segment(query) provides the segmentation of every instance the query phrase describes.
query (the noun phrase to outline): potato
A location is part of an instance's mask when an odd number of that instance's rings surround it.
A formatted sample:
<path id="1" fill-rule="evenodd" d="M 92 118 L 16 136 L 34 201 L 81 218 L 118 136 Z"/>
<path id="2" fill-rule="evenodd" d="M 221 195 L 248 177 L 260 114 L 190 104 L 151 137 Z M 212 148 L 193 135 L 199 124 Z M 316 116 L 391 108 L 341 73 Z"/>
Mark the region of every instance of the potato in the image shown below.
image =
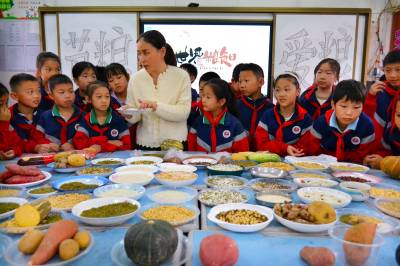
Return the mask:
<path id="1" fill-rule="evenodd" d="M 64 158 L 67 159 L 67 157 L 71 155 L 73 153 L 69 152 L 59 152 L 61 153 L 57 153 L 54 157 L 54 161 L 57 161 L 55 162 L 59 161 Z"/>
<path id="2" fill-rule="evenodd" d="M 82 250 L 86 248 L 90 245 L 91 240 L 90 235 L 87 231 L 81 231 L 77 233 L 76 233 L 73 239 L 78 242 L 80 249 Z"/>
<path id="3" fill-rule="evenodd" d="M 84 155 L 80 154 L 73 154 L 69 156 L 68 157 L 68 164 L 72 166 L 77 167 L 84 166 L 86 164 L 86 160 Z"/>
<path id="4" fill-rule="evenodd" d="M 45 233 L 41 231 L 37 230 L 33 230 L 26 232 L 20 240 L 18 244 L 18 248 L 22 253 L 27 254 L 32 254 L 35 252 L 42 240 L 45 235 Z"/>
<path id="5" fill-rule="evenodd" d="M 67 239 L 63 241 L 62 241 L 59 247 L 59 257 L 63 260 L 67 260 L 71 259 L 76 256 L 79 252 L 79 246 L 78 242 L 72 239 Z"/>

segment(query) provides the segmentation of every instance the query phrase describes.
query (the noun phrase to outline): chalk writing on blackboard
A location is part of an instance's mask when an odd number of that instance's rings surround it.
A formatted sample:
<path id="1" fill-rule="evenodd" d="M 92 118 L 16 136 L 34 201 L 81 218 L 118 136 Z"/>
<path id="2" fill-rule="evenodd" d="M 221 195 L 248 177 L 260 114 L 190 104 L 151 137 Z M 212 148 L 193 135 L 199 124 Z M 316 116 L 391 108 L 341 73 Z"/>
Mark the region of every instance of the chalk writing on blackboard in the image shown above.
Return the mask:
<path id="1" fill-rule="evenodd" d="M 95 64 L 99 66 L 105 66 L 113 62 L 117 62 L 128 66 L 128 53 L 129 43 L 133 40 L 130 34 L 124 33 L 123 27 L 113 26 L 111 32 L 100 30 L 83 29 L 79 32 L 69 31 L 67 36 L 62 39 L 65 45 L 70 48 L 71 54 L 64 55 L 64 59 L 71 64 L 71 66 L 80 61 L 95 61 Z M 95 50 L 90 49 L 89 46 L 93 46 L 94 44 Z"/>
<path id="2" fill-rule="evenodd" d="M 314 59 L 333 58 L 337 60 L 342 66 L 341 76 L 343 77 L 352 73 L 351 59 L 349 55 L 350 49 L 353 39 L 348 30 L 342 27 L 338 27 L 335 31 L 324 31 L 318 39 L 313 42 L 313 40 L 307 30 L 303 28 L 297 32 L 284 38 L 284 49 L 279 64 L 286 66 L 289 70 L 297 73 L 300 78 L 300 82 L 302 86 L 307 86 L 311 85 L 306 82 L 306 78 L 310 71 L 314 66 L 310 64 L 310 60 Z"/>

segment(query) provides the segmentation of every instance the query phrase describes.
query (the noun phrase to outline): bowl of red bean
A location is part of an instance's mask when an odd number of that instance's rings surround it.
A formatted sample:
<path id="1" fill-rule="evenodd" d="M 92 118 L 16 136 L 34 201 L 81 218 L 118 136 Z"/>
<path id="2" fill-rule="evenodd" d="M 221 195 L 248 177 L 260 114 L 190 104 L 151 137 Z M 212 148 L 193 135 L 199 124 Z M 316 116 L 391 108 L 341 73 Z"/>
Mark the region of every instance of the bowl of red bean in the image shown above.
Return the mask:
<path id="1" fill-rule="evenodd" d="M 380 183 L 381 181 L 381 179 L 379 177 L 367 174 L 355 172 L 336 172 L 331 174 L 340 182 L 349 182 L 368 183 L 374 183 L 372 184 Z"/>

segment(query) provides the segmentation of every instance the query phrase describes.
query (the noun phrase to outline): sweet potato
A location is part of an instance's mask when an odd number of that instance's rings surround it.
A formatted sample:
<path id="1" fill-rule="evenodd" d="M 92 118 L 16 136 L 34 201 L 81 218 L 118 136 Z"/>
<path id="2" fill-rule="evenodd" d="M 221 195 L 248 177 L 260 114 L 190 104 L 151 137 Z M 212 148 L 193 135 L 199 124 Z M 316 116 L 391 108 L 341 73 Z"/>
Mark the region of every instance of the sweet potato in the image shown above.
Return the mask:
<path id="1" fill-rule="evenodd" d="M 9 171 L 8 170 L 0 174 L 0 181 L 3 180 L 4 180 L 14 175 Z"/>
<path id="2" fill-rule="evenodd" d="M 300 251 L 300 255 L 303 260 L 307 262 L 308 265 L 313 266 L 333 266 L 335 263 L 335 256 L 333 252 L 329 249 L 324 247 L 310 247 L 306 246 Z"/>
<path id="3" fill-rule="evenodd" d="M 32 256 L 29 262 L 29 265 L 40 265 L 45 263 L 51 259 L 57 252 L 60 245 L 62 241 L 73 237 L 77 233 L 78 229 L 78 225 L 75 221 L 71 220 L 62 220 L 57 222 L 50 227 L 38 248 Z"/>
<path id="4" fill-rule="evenodd" d="M 46 177 L 42 174 L 38 174 L 40 175 L 29 176 L 25 175 L 15 175 L 11 177 L 10 177 L 3 181 L 6 184 L 22 184 L 34 182 L 44 179 Z"/>
<path id="5" fill-rule="evenodd" d="M 22 175 L 33 176 L 38 175 L 42 172 L 35 166 L 20 166 L 16 164 L 10 164 L 6 165 L 6 167 L 7 171 L 8 170 L 15 175 Z"/>

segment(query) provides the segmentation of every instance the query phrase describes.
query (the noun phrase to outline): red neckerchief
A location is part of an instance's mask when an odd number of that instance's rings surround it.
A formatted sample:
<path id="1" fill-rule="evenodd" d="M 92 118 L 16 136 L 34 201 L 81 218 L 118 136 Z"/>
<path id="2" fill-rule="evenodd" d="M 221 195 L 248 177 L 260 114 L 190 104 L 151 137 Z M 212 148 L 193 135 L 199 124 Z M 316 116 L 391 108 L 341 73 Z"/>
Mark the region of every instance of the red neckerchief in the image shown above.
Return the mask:
<path id="1" fill-rule="evenodd" d="M 68 131 L 67 130 L 69 125 L 75 122 L 80 118 L 82 113 L 81 112 L 77 115 L 74 113 L 76 113 L 75 110 L 71 118 L 66 122 L 65 121 L 62 117 L 56 117 L 57 122 L 61 125 L 60 140 L 61 144 L 62 144 L 66 143 L 68 139 L 66 138 L 68 137 L 67 135 Z"/>
<path id="2" fill-rule="evenodd" d="M 328 107 L 330 104 L 329 97 L 321 106 L 318 101 L 316 102 L 312 100 L 311 101 L 311 96 L 316 93 L 318 86 L 317 84 L 313 84 L 313 85 L 309 87 L 308 91 L 305 95 L 305 99 L 315 108 L 315 112 L 312 117 L 313 119 L 314 120 L 318 118 L 321 114 L 321 110 Z M 332 94 L 334 89 L 332 89 L 332 91 L 331 96 Z M 317 98 L 316 94 L 315 97 Z"/>
<path id="3" fill-rule="evenodd" d="M 277 141 L 284 142 L 283 133 L 283 128 L 288 127 L 299 121 L 303 119 L 306 113 L 306 111 L 297 104 L 296 103 L 295 110 L 295 111 L 290 120 L 288 121 L 284 121 L 284 119 L 281 114 L 280 116 L 279 109 L 279 105 L 274 106 L 274 116 L 279 126 L 275 137 Z M 297 117 L 293 117 L 293 116 L 295 116 Z"/>
<path id="4" fill-rule="evenodd" d="M 213 119 L 212 114 L 209 112 L 203 112 L 204 115 L 208 120 L 210 124 L 211 128 L 210 134 L 211 144 L 211 152 L 216 152 L 217 141 L 216 128 L 220 121 L 227 111 L 227 108 L 225 108 L 218 116 L 216 119 Z"/>
<path id="5" fill-rule="evenodd" d="M 99 136 L 104 136 L 104 134 L 109 128 L 109 126 L 103 127 L 101 127 L 97 124 L 92 124 L 90 121 L 90 114 L 92 113 L 87 113 L 87 116 L 86 114 L 85 119 L 88 124 L 91 128 L 92 129 L 98 133 L 101 135 Z"/>
<path id="6" fill-rule="evenodd" d="M 333 132 L 337 138 L 335 156 L 336 156 L 338 161 L 343 161 L 344 159 L 345 149 L 344 142 L 344 138 L 347 134 L 351 132 L 351 130 L 348 130 L 342 133 L 337 132 L 336 129 L 333 129 Z M 334 110 L 329 110 L 329 111 L 325 113 L 325 119 L 329 127 L 330 121 L 330 119 L 333 114 Z"/>
<path id="7" fill-rule="evenodd" d="M 269 99 L 267 97 L 265 100 L 260 106 L 256 108 L 256 107 L 251 104 L 247 101 L 245 96 L 243 96 L 240 98 L 243 103 L 253 111 L 252 113 L 250 126 L 249 133 L 251 139 L 254 135 L 257 125 L 257 119 L 258 113 L 265 105 L 269 103 Z"/>
<path id="8" fill-rule="evenodd" d="M 27 131 L 30 132 L 35 126 L 33 122 L 36 110 L 35 110 L 33 114 L 32 121 L 32 123 L 30 124 L 18 124 L 18 127 Z M 14 112 L 17 113 L 18 113 L 18 109 L 17 107 L 18 103 L 16 103 L 9 108 L 11 115 L 10 121 L 12 121 L 14 117 Z"/>
<path id="9" fill-rule="evenodd" d="M 385 90 L 390 96 L 392 98 L 388 107 L 387 111 L 390 115 L 391 120 L 392 124 L 390 130 L 392 133 L 395 126 L 395 120 L 394 122 L 396 106 L 398 101 L 399 101 L 400 89 L 397 90 L 392 87 L 385 81 Z"/>

